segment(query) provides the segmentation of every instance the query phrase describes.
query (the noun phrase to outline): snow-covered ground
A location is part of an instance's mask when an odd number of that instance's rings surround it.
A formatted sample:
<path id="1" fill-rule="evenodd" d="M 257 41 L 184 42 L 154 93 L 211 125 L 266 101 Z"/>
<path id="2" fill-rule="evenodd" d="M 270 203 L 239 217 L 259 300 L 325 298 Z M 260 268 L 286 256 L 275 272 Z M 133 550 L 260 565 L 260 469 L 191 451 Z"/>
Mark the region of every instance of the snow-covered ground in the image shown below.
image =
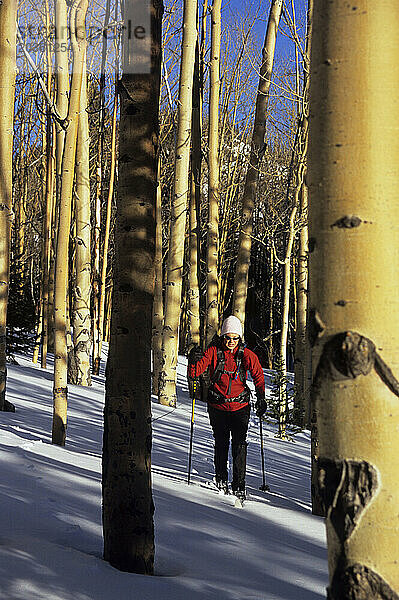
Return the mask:
<path id="1" fill-rule="evenodd" d="M 69 386 L 67 446 L 63 448 L 51 445 L 52 405 L 52 374 L 32 364 L 28 358 L 17 357 L 19 365 L 10 365 L 8 373 L 8 399 L 16 405 L 17 413 L 0 413 L 0 454 L 2 475 L 0 481 L 0 600 L 318 600 L 323 600 L 328 579 L 323 519 L 311 516 L 309 484 L 309 436 L 307 432 L 295 435 L 295 442 L 284 442 L 275 438 L 273 425 L 264 426 L 266 477 L 271 493 L 259 491 L 262 480 L 258 419 L 252 415 L 249 436 L 247 485 L 250 497 L 243 510 L 234 508 L 233 497 L 220 495 L 207 485 L 213 474 L 213 440 L 204 404 L 196 403 L 196 410 L 191 484 L 187 486 L 187 466 L 191 411 L 185 376 L 185 358 L 179 360 L 178 407 L 174 409 L 158 405 L 153 397 L 153 490 L 155 506 L 156 560 L 154 577 L 119 572 L 102 560 L 101 485 L 102 412 L 104 397 L 104 375 L 94 378 L 92 389 Z"/>

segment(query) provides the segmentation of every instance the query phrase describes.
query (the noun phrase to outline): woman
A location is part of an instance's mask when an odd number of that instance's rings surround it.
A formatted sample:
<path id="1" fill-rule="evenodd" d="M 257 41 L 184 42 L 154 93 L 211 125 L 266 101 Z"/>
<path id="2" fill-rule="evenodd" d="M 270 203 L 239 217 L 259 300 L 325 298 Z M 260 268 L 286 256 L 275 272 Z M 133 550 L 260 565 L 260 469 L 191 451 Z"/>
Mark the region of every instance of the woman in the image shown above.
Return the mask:
<path id="1" fill-rule="evenodd" d="M 260 418 L 266 411 L 264 374 L 257 356 L 243 344 L 242 324 L 236 316 L 230 316 L 222 323 L 220 341 L 211 344 L 206 350 L 202 358 L 198 361 L 192 360 L 199 348 L 191 350 L 189 357 L 188 376 L 194 380 L 209 367 L 210 383 L 208 395 L 208 411 L 215 441 L 214 463 L 216 484 L 218 488 L 228 495 L 228 476 L 227 465 L 230 436 L 232 440 L 233 471 L 232 488 L 234 494 L 241 500 L 245 499 L 245 483 L 247 444 L 246 440 L 250 413 L 250 391 L 246 383 L 246 372 L 250 371 L 256 390 L 257 400 L 255 406 L 256 413 Z"/>

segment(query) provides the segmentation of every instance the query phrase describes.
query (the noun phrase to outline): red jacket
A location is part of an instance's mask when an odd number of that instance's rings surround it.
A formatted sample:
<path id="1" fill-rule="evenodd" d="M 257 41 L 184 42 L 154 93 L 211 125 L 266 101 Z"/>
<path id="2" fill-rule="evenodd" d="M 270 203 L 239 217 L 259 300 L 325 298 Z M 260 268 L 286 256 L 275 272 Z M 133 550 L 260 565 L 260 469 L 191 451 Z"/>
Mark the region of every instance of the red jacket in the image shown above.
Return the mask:
<path id="1" fill-rule="evenodd" d="M 255 353 L 245 347 L 243 354 L 242 361 L 242 367 L 251 374 L 253 380 L 257 391 L 264 394 L 265 390 L 265 384 L 263 371 L 258 358 Z M 209 346 L 205 352 L 203 357 L 196 363 L 188 366 L 188 376 L 192 378 L 198 377 L 201 374 L 209 367 L 209 371 L 211 378 L 215 370 L 217 363 L 217 348 L 214 346 Z M 232 380 L 230 394 L 227 394 L 230 381 L 229 375 L 224 373 L 217 382 L 214 383 L 214 389 L 220 393 L 226 398 L 234 398 L 241 394 L 244 390 L 245 386 L 239 377 Z M 232 354 L 229 350 L 224 350 L 225 360 L 225 370 L 232 372 L 237 369 L 235 358 L 238 351 L 238 345 Z M 241 409 L 249 403 L 236 402 L 232 401 L 218 404 L 211 404 L 217 409 L 231 411 Z"/>

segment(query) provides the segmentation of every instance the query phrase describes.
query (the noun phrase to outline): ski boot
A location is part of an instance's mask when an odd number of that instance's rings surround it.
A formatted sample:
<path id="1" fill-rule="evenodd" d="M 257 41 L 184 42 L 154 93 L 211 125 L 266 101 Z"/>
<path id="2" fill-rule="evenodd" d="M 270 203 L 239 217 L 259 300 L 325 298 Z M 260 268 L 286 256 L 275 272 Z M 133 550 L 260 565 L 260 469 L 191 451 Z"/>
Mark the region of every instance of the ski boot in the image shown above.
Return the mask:
<path id="1" fill-rule="evenodd" d="M 229 493 L 228 482 L 223 480 L 216 480 L 216 486 L 221 493 L 222 491 L 225 495 L 229 495 Z"/>
<path id="2" fill-rule="evenodd" d="M 234 494 L 236 498 L 235 505 L 238 508 L 242 508 L 246 499 L 246 494 L 245 489 L 238 489 L 234 491 Z"/>

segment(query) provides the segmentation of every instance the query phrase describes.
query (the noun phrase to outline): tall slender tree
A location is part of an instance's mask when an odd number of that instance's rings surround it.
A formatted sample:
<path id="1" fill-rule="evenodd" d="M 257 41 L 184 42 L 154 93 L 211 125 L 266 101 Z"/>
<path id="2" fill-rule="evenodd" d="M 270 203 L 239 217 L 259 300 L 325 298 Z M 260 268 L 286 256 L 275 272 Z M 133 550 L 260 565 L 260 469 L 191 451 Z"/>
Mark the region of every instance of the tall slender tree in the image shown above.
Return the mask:
<path id="1" fill-rule="evenodd" d="M 99 99 L 98 122 L 99 127 L 96 164 L 95 191 L 95 222 L 93 234 L 93 247 L 94 253 L 92 285 L 93 289 L 93 356 L 92 360 L 93 366 L 93 374 L 98 375 L 99 373 L 101 357 L 101 347 L 103 336 L 101 325 L 101 310 L 100 306 L 101 302 L 101 294 L 106 291 L 101 289 L 101 278 L 102 274 L 100 270 L 101 256 L 100 240 L 101 232 L 101 204 L 102 200 L 104 172 L 103 166 L 105 131 L 105 115 L 106 111 L 105 98 L 105 72 L 108 44 L 108 37 L 107 32 L 102 38 L 101 62 L 99 88 Z M 104 31 L 106 32 L 109 25 L 111 3 L 110 0 L 106 0 L 105 6 L 104 23 Z M 105 251 L 105 258 L 107 255 L 107 251 Z M 111 182 L 111 189 L 114 183 Z"/>
<path id="2" fill-rule="evenodd" d="M 117 94 L 115 94 L 111 125 L 110 171 L 106 208 L 106 214 L 104 230 L 104 235 L 102 247 L 102 253 L 103 257 L 101 269 L 100 290 L 99 296 L 98 319 L 98 359 L 101 359 L 102 342 L 104 338 L 105 303 L 107 290 L 106 286 L 108 267 L 109 242 L 110 242 L 112 216 L 113 210 L 114 186 L 116 167 L 116 146 L 117 124 L 118 101 Z"/>
<path id="3" fill-rule="evenodd" d="M 299 162 L 299 167 L 304 170 L 298 181 L 301 181 L 299 205 L 300 216 L 298 248 L 297 291 L 297 305 L 295 343 L 295 373 L 296 405 L 298 421 L 302 426 L 309 424 L 310 414 L 310 397 L 311 373 L 309 340 L 307 332 L 308 296 L 308 189 L 306 180 L 307 150 Z M 304 58 L 304 87 L 302 103 L 302 118 L 303 122 L 302 131 L 303 143 L 307 145 L 309 101 L 310 67 L 310 58 L 312 27 L 313 0 L 308 0 L 307 20 L 306 43 Z"/>
<path id="4" fill-rule="evenodd" d="M 41 303 L 41 326 L 37 329 L 41 331 L 41 336 L 37 341 L 37 351 L 41 340 L 41 364 L 42 368 L 47 368 L 47 353 L 49 337 L 49 328 L 53 320 L 49 314 L 49 290 L 50 268 L 52 250 L 51 243 L 53 227 L 54 198 L 55 176 L 54 168 L 56 164 L 55 146 L 56 142 L 56 129 L 54 120 L 51 113 L 51 108 L 47 103 L 46 108 L 46 145 L 45 180 L 43 210 L 42 235 L 42 259 L 41 263 L 42 269 Z M 49 38 L 46 38 L 47 95 L 53 100 L 54 93 L 54 89 L 52 85 L 52 58 Z M 45 2 L 45 16 L 46 30 L 50 32 L 50 14 L 48 1 Z"/>
<path id="5" fill-rule="evenodd" d="M 42 331 L 41 364 L 42 368 L 47 368 L 47 353 L 49 337 L 49 327 L 53 322 L 53 318 L 50 318 L 49 289 L 50 271 L 52 250 L 51 243 L 53 226 L 55 176 L 54 170 L 56 163 L 56 128 L 54 120 L 52 117 L 50 108 L 47 104 L 46 109 L 46 177 L 45 200 L 45 212 L 42 225 L 43 237 L 42 262 Z M 50 41 L 47 37 L 46 44 L 47 88 L 48 93 L 52 100 L 55 92 L 52 86 L 52 61 Z M 50 32 L 50 13 L 48 0 L 46 0 L 45 7 L 46 30 Z"/>
<path id="6" fill-rule="evenodd" d="M 281 379 L 281 383 L 279 387 L 279 423 L 278 434 L 282 439 L 286 438 L 286 428 L 288 404 L 286 380 L 287 376 L 287 362 L 286 358 L 287 352 L 287 343 L 289 328 L 290 291 L 291 283 L 291 260 L 293 245 L 295 237 L 295 224 L 298 207 L 298 198 L 300 187 L 297 190 L 295 201 L 290 211 L 289 224 L 286 249 L 283 263 L 282 286 L 282 296 L 281 309 L 282 313 L 281 320 L 281 331 L 279 347 L 279 367 Z"/>
<path id="7" fill-rule="evenodd" d="M 202 12 L 199 22 L 200 35 L 196 45 L 193 85 L 192 128 L 191 179 L 189 213 L 189 256 L 188 293 L 189 315 L 189 344 L 200 344 L 201 340 L 200 293 L 200 273 L 199 264 L 200 253 L 201 209 L 202 154 L 202 115 L 205 51 L 206 21 L 208 1 L 203 0 Z"/>
<path id="8" fill-rule="evenodd" d="M 255 204 L 258 175 L 266 147 L 265 140 L 267 110 L 277 34 L 283 4 L 283 0 L 272 0 L 270 8 L 269 17 L 262 54 L 258 92 L 256 102 L 254 123 L 249 161 L 245 182 L 242 203 L 241 226 L 234 284 L 233 312 L 243 323 L 245 319 L 245 307 L 247 294 L 248 278 L 252 241 L 252 216 Z"/>
<path id="9" fill-rule="evenodd" d="M 54 308 L 55 312 L 54 360 L 53 413 L 52 442 L 61 446 L 65 445 L 67 421 L 67 329 L 69 321 L 68 314 L 68 303 L 69 243 L 71 218 L 72 196 L 75 168 L 76 146 L 80 105 L 81 86 L 83 73 L 83 65 L 86 55 L 85 18 L 87 7 L 87 0 L 75 0 L 70 11 L 70 31 L 73 54 L 73 69 L 68 111 L 68 124 L 65 137 L 62 170 L 59 222 L 56 251 L 56 271 Z"/>
<path id="10" fill-rule="evenodd" d="M 156 222 L 155 247 L 154 267 L 155 273 L 155 282 L 152 325 L 152 390 L 154 394 L 158 395 L 159 387 L 159 379 L 162 363 L 162 333 L 164 309 L 163 306 L 163 255 L 162 232 L 162 199 L 161 176 L 161 153 L 159 153 L 157 171 L 158 169 L 158 179 L 156 199 L 156 212 L 155 216 Z"/>
<path id="11" fill-rule="evenodd" d="M 0 4 L 0 411 L 11 411 L 15 410 L 14 406 L 6 400 L 6 328 L 9 285 L 11 217 L 12 211 L 12 166 L 13 126 L 16 64 L 16 2 L 12 0 L 6 0 Z"/>
<path id="12" fill-rule="evenodd" d="M 218 260 L 219 238 L 218 232 L 219 224 L 219 114 L 220 80 L 220 59 L 221 37 L 221 0 L 213 0 L 211 11 L 211 45 L 210 68 L 209 113 L 208 160 L 208 213 L 207 236 L 207 261 L 206 314 L 206 343 L 210 342 L 217 331 L 219 318 L 218 301 Z"/>
<path id="13" fill-rule="evenodd" d="M 330 581 L 328 596 L 331 600 L 399 598 L 399 473 L 398 464 L 399 386 L 399 303 L 397 289 L 399 278 L 399 201 L 398 197 L 399 173 L 397 166 L 399 159 L 399 72 L 397 59 L 399 44 L 399 3 L 395 0 L 371 3 L 366 0 L 350 4 L 343 0 L 315 2 L 311 68 L 309 139 L 310 257 L 310 305 L 312 317 L 309 327 L 313 342 L 314 375 L 312 395 L 315 402 L 319 440 L 318 473 L 325 504 Z"/>
<path id="14" fill-rule="evenodd" d="M 75 203 L 76 225 L 75 276 L 73 295 L 73 311 L 72 315 L 73 333 L 73 349 L 74 359 L 72 363 L 74 367 L 70 373 L 70 383 L 87 386 L 91 385 L 90 353 L 91 349 L 91 319 L 90 310 L 91 288 L 91 240 L 90 207 L 89 154 L 89 127 L 87 107 L 87 79 L 86 64 L 84 64 L 81 88 L 76 153 L 76 184 Z"/>
<path id="15" fill-rule="evenodd" d="M 189 187 L 189 168 L 192 116 L 192 98 L 193 76 L 195 57 L 195 50 L 197 39 L 197 0 L 185 0 L 184 4 L 182 49 L 176 141 L 174 184 L 170 229 L 165 302 L 165 309 L 162 350 L 163 356 L 163 367 L 160 375 L 159 400 L 162 405 L 176 406 L 176 385 L 179 332 L 184 250 L 184 245 Z"/>
<path id="16" fill-rule="evenodd" d="M 154 286 L 155 220 L 157 178 L 158 108 L 159 104 L 162 4 L 160 0 L 151 0 L 152 61 L 151 72 L 139 74 L 124 73 L 120 82 L 120 102 L 119 181 L 115 239 L 116 245 L 114 285 L 110 347 L 107 367 L 103 449 L 103 508 L 104 558 L 120 570 L 153 575 L 154 559 L 154 544 L 153 503 L 151 485 L 151 333 Z"/>
<path id="17" fill-rule="evenodd" d="M 61 173 L 64 147 L 65 131 L 62 120 L 66 121 L 68 112 L 69 76 L 68 54 L 65 50 L 68 46 L 68 12 L 66 0 L 55 0 L 55 70 L 57 86 L 56 107 L 57 112 L 60 118 L 56 123 L 56 185 L 58 199 L 60 195 L 61 185 Z"/>

